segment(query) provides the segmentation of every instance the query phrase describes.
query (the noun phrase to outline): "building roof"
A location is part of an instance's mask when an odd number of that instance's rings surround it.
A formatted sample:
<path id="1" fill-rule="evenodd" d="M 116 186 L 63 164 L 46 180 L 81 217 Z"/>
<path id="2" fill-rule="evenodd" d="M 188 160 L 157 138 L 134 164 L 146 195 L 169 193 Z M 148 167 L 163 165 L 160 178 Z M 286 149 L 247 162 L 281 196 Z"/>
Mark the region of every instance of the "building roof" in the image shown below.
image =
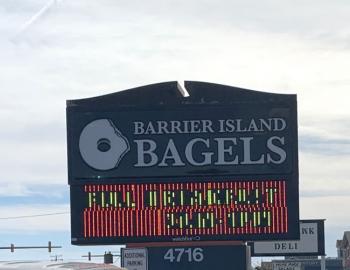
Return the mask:
<path id="1" fill-rule="evenodd" d="M 350 231 L 345 231 L 344 234 L 343 240 L 346 238 L 347 241 L 350 242 Z"/>
<path id="2" fill-rule="evenodd" d="M 342 246 L 342 240 L 336 240 L 336 247 L 339 248 Z"/>
<path id="3" fill-rule="evenodd" d="M 341 240 L 337 240 L 336 245 L 337 248 L 345 248 L 350 247 L 350 231 L 345 231 L 343 237 L 343 239 Z"/>

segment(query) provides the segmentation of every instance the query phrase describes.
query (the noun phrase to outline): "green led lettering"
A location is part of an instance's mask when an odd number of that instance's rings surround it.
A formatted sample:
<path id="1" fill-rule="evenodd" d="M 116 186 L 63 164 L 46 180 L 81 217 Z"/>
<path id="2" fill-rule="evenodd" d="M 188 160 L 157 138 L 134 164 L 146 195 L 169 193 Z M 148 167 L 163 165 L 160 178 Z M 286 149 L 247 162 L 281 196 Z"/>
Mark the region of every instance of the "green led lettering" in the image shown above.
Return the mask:
<path id="1" fill-rule="evenodd" d="M 153 193 L 154 197 L 154 206 L 157 206 L 157 198 L 155 190 Z"/>
<path id="2" fill-rule="evenodd" d="M 273 201 L 273 191 L 274 190 L 270 189 L 270 202 L 272 205 Z"/>
<path id="3" fill-rule="evenodd" d="M 257 226 L 256 217 L 256 212 L 254 212 L 253 215 L 253 222 L 255 228 Z"/>
<path id="4" fill-rule="evenodd" d="M 88 193 L 89 197 L 89 206 L 91 209 L 92 205 L 92 194 L 90 193 Z"/>
<path id="5" fill-rule="evenodd" d="M 152 206 L 153 206 L 153 199 L 152 192 L 150 192 L 149 195 L 149 205 Z"/>
<path id="6" fill-rule="evenodd" d="M 130 193 L 128 192 L 126 193 L 127 199 L 127 206 L 130 207 Z"/>

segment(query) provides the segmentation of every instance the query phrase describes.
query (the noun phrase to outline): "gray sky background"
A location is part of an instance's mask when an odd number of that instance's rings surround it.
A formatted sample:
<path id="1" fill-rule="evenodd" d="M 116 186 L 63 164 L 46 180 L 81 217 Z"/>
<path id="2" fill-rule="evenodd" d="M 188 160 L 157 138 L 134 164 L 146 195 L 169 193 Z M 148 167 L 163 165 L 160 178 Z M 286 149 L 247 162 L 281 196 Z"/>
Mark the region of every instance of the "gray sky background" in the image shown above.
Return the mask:
<path id="1" fill-rule="evenodd" d="M 179 80 L 197 80 L 277 93 L 296 93 L 298 97 L 300 160 L 300 213 L 302 219 L 326 218 L 326 251 L 329 256 L 336 256 L 335 239 L 343 237 L 343 230 L 350 230 L 350 218 L 346 206 L 350 206 L 350 88 L 350 3 L 346 0 L 289 0 L 285 1 L 269 0 L 257 1 L 171 0 L 129 1 L 101 0 L 52 1 L 45 13 L 31 20 L 50 0 L 0 0 L 0 147 L 1 151 L 0 204 L 0 217 L 48 213 L 69 211 L 66 158 L 65 100 L 95 96 L 157 82 Z M 69 214 L 37 218 L 0 220 L 0 245 L 7 245 L 12 242 L 28 239 L 40 231 L 48 235 L 60 235 L 60 239 L 69 246 Z M 4 234 L 14 237 L 4 240 Z"/>

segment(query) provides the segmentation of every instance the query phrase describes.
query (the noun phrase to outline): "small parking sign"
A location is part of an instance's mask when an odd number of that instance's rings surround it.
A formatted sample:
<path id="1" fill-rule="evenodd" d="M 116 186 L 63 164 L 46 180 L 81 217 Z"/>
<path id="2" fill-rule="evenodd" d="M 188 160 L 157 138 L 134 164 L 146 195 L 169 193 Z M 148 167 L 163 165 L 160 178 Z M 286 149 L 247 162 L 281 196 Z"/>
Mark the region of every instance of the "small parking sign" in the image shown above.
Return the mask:
<path id="1" fill-rule="evenodd" d="M 145 248 L 123 248 L 121 254 L 121 266 L 129 270 L 147 270 L 147 249 Z"/>

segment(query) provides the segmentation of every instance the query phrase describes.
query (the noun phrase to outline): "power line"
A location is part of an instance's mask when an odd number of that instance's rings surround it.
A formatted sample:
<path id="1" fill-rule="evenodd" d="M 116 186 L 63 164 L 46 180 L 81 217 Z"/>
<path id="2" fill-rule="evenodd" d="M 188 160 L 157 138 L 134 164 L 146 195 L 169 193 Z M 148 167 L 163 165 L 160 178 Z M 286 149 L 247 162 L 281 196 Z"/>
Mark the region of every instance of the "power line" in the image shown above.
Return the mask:
<path id="1" fill-rule="evenodd" d="M 61 215 L 66 214 L 70 214 L 70 212 L 56 212 L 54 213 L 41 214 L 29 215 L 20 216 L 6 217 L 0 217 L 0 220 L 17 219 L 26 218 L 41 217 L 46 216 Z"/>

